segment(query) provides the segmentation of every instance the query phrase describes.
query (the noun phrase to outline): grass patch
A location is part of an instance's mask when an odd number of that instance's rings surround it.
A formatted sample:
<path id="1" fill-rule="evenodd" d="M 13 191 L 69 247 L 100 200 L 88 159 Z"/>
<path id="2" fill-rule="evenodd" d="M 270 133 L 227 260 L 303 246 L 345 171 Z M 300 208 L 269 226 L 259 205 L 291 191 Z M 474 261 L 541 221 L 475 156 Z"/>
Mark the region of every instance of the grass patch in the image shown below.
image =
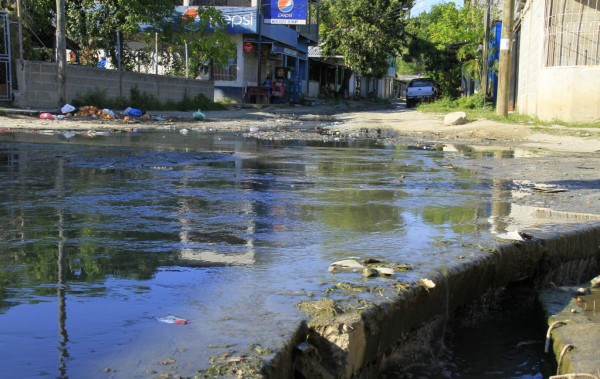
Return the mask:
<path id="1" fill-rule="evenodd" d="M 194 111 L 199 109 L 204 110 L 224 110 L 228 108 L 223 104 L 214 102 L 209 99 L 203 94 L 199 94 L 193 98 L 189 98 L 187 91 L 179 101 L 168 100 L 163 102 L 150 94 L 142 92 L 135 88 L 131 89 L 129 98 L 116 97 L 109 97 L 106 90 L 96 88 L 95 90 L 87 92 L 72 101 L 72 105 L 77 107 L 86 106 L 94 106 L 101 109 L 106 108 L 116 110 L 131 107 L 144 110 L 165 111 Z"/>
<path id="2" fill-rule="evenodd" d="M 433 113 L 447 113 L 459 111 L 465 111 L 469 120 L 484 119 L 501 122 L 526 125 L 532 125 L 541 127 L 545 126 L 558 125 L 569 127 L 575 127 L 600 128 L 600 122 L 588 123 L 570 123 L 559 120 L 543 121 L 530 116 L 514 113 L 510 113 L 505 117 L 497 115 L 493 104 L 489 102 L 484 101 L 484 97 L 480 94 L 453 99 L 447 97 L 428 103 L 420 103 L 417 108 L 419 111 Z"/>

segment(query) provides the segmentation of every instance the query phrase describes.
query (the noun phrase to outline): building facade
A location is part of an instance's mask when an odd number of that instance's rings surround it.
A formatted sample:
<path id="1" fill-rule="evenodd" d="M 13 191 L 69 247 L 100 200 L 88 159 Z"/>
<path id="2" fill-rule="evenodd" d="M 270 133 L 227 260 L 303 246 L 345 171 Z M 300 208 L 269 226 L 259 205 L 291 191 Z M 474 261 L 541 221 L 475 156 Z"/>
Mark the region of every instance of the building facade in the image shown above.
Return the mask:
<path id="1" fill-rule="evenodd" d="M 248 87 L 262 86 L 277 81 L 285 85 L 285 92 L 288 99 L 305 95 L 309 93 L 308 72 L 308 46 L 317 44 L 318 34 L 318 16 L 316 0 L 294 1 L 292 7 L 304 8 L 306 15 L 305 23 L 291 24 L 282 24 L 271 18 L 270 4 L 259 0 L 199 0 L 184 2 L 183 6 L 176 7 L 176 12 L 184 14 L 191 8 L 206 6 L 213 6 L 222 13 L 227 23 L 226 29 L 236 43 L 236 57 L 225 67 L 214 67 L 213 76 L 215 84 L 215 101 L 227 98 L 237 102 L 248 101 L 247 94 Z M 286 13 L 292 14 L 293 10 Z"/>
<path id="2" fill-rule="evenodd" d="M 544 120 L 559 120 L 582 123 L 600 121 L 600 33 L 600 9 L 596 0 L 526 0 L 520 10 L 512 49 L 518 53 L 518 82 L 517 111 Z"/>

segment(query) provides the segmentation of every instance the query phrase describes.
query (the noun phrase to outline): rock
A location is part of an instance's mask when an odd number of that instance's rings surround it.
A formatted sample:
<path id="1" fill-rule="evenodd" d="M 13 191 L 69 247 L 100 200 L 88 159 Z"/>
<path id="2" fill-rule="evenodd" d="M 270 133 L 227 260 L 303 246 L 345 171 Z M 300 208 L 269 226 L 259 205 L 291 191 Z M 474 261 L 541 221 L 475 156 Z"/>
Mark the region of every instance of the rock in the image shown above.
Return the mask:
<path id="1" fill-rule="evenodd" d="M 364 267 L 362 270 L 362 276 L 365 277 L 372 277 L 379 276 L 379 272 L 376 269 L 368 267 Z"/>
<path id="2" fill-rule="evenodd" d="M 591 287 L 594 288 L 599 288 L 600 286 L 600 275 L 591 280 Z"/>
<path id="3" fill-rule="evenodd" d="M 374 269 L 381 275 L 385 275 L 387 276 L 392 275 L 394 274 L 394 270 L 392 268 L 384 267 L 375 267 Z"/>
<path id="4" fill-rule="evenodd" d="M 444 125 L 448 126 L 455 125 L 461 125 L 466 123 L 467 121 L 467 116 L 465 112 L 459 111 L 447 114 L 444 118 Z"/>

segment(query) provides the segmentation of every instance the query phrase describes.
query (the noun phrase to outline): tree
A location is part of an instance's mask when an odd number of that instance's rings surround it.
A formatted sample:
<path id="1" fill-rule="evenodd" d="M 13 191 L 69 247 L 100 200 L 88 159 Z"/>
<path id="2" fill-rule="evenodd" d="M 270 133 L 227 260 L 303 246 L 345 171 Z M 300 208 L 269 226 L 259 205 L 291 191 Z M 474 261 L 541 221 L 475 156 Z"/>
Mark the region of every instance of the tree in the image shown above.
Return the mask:
<path id="1" fill-rule="evenodd" d="M 150 62 L 153 52 L 155 33 L 142 33 L 142 24 L 148 31 L 157 32 L 161 45 L 167 46 L 166 52 L 160 56 L 162 65 L 174 75 L 185 75 L 184 47 L 187 43 L 190 60 L 190 68 L 193 73 L 206 72 L 214 63 L 225 64 L 235 55 L 235 44 L 225 30 L 225 22 L 221 12 L 213 7 L 199 7 L 193 17 L 184 17 L 173 10 L 182 2 L 177 0 L 66 0 L 67 26 L 67 37 L 76 45 L 81 52 L 83 64 L 95 65 L 98 61 L 100 51 L 105 51 L 113 65 L 117 67 L 117 52 L 121 50 L 121 64 L 123 69 L 130 70 L 143 59 Z M 36 35 L 54 34 L 54 19 L 56 12 L 56 0 L 22 0 L 27 4 L 28 26 Z M 127 42 L 140 41 L 150 48 L 145 51 L 134 51 L 127 48 Z M 117 31 L 119 32 L 121 46 L 117 46 Z M 31 54 L 27 58 L 35 58 Z M 51 44 L 45 47 L 53 48 Z"/>
<path id="2" fill-rule="evenodd" d="M 168 53 L 169 66 L 173 68 L 173 73 L 177 75 L 183 75 L 183 69 L 185 65 L 184 56 L 181 51 L 181 47 L 187 45 L 190 58 L 190 71 L 196 76 L 200 73 L 208 73 L 214 64 L 221 65 L 227 64 L 230 59 L 236 56 L 236 43 L 225 31 L 226 22 L 221 12 L 213 7 L 200 7 L 189 16 L 176 14 L 170 21 L 161 23 L 159 27 L 162 31 L 161 36 L 162 40 L 171 46 Z"/>
<path id="3" fill-rule="evenodd" d="M 78 44 L 83 51 L 94 52 L 100 50 L 105 50 L 116 67 L 117 57 L 116 31 L 120 32 L 122 44 L 140 31 L 140 24 L 158 24 L 166 17 L 170 16 L 175 6 L 178 2 L 173 0 L 155 0 L 151 1 L 141 0 L 67 0 L 67 31 L 68 37 Z M 132 65 L 132 60 L 127 51 L 122 48 L 122 62 L 125 69 Z M 88 59 L 93 63 L 98 57 L 89 55 Z"/>
<path id="4" fill-rule="evenodd" d="M 479 81 L 481 73 L 481 56 L 479 48 L 483 40 L 483 11 L 480 6 L 466 6 L 459 8 L 453 3 L 435 5 L 429 13 L 423 13 L 411 20 L 408 29 L 412 39 L 403 57 L 408 62 L 412 62 L 425 69 L 427 75 L 433 77 L 440 85 L 445 93 L 454 95 L 461 82 L 461 75 L 464 74 Z"/>
<path id="5" fill-rule="evenodd" d="M 321 4 L 321 25 L 320 34 L 323 52 L 327 55 L 342 54 L 346 64 L 350 69 L 370 76 L 381 77 L 386 73 L 389 66 L 389 60 L 399 54 L 406 39 L 405 29 L 408 19 L 409 10 L 413 3 L 412 0 L 324 0 Z M 346 89 L 351 71 L 346 70 L 345 77 L 340 93 Z"/>

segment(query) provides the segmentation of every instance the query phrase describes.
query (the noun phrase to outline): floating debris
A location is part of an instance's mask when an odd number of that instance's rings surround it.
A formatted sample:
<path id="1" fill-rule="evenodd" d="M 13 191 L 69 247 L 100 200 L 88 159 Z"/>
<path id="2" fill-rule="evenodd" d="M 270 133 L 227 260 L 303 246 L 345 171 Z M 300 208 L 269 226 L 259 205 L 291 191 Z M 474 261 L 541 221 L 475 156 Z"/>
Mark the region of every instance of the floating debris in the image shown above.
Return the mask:
<path id="1" fill-rule="evenodd" d="M 436 287 L 436 285 L 432 280 L 425 278 L 419 280 L 420 284 L 424 286 L 424 287 L 428 289 L 432 289 Z"/>
<path id="2" fill-rule="evenodd" d="M 189 321 L 185 319 L 176 317 L 171 315 L 169 315 L 165 317 L 155 318 L 160 322 L 168 324 L 183 325 L 189 324 Z"/>

